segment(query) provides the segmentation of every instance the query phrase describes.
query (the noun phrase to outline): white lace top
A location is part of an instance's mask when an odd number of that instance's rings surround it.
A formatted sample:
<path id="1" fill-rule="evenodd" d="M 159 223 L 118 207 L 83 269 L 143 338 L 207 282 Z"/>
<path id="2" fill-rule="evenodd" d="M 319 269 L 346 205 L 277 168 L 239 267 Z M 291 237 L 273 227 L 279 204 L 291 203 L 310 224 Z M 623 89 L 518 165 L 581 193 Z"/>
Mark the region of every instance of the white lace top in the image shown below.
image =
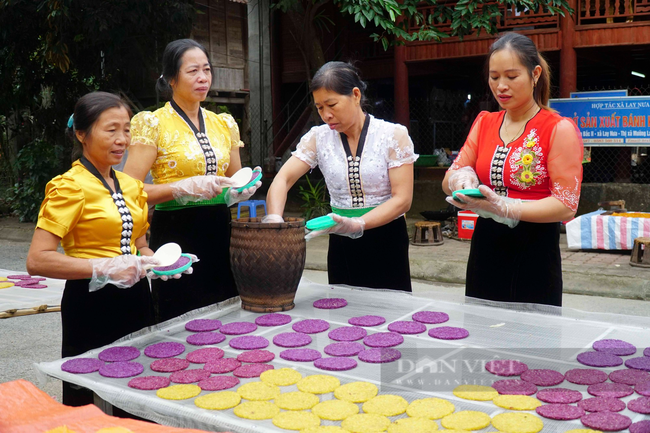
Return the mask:
<path id="1" fill-rule="evenodd" d="M 361 155 L 353 157 L 347 155 L 338 132 L 330 129 L 328 125 L 315 126 L 302 137 L 293 155 L 313 168 L 319 166 L 324 176 L 331 199 L 331 206 L 343 209 L 374 207 L 379 205 L 391 198 L 391 187 L 388 170 L 406 164 L 413 164 L 419 156 L 414 153 L 414 147 L 407 130 L 404 126 L 387 122 L 371 116 L 366 139 Z"/>

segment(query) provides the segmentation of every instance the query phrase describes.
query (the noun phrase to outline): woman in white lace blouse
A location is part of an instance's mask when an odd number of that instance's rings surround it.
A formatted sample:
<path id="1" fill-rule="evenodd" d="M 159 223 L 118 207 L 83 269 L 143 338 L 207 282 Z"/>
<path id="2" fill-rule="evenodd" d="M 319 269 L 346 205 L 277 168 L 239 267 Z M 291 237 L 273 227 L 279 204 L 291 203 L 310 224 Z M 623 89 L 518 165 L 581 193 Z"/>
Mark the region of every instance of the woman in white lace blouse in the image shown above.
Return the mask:
<path id="1" fill-rule="evenodd" d="M 357 69 L 349 63 L 329 62 L 320 68 L 312 80 L 311 89 L 315 105 L 325 124 L 314 127 L 302 137 L 295 151 L 276 176 L 267 195 L 268 214 L 262 222 L 280 222 L 289 190 L 301 176 L 318 165 L 323 174 L 331 197 L 332 217 L 337 223 L 333 228 L 308 233 L 308 238 L 330 233 L 328 258 L 328 283 L 411 291 L 408 251 L 409 242 L 404 214 L 411 207 L 413 187 L 413 164 L 419 155 L 414 154 L 413 144 L 405 127 L 378 119 L 363 111 L 365 83 L 360 79 Z"/>

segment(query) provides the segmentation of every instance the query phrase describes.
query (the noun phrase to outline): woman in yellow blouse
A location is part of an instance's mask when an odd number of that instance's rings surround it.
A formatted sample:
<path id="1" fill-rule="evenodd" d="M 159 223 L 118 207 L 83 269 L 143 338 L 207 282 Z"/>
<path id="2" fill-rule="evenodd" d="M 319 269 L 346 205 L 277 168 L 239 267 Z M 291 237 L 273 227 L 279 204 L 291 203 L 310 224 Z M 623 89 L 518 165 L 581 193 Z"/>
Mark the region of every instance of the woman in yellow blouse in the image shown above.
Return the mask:
<path id="1" fill-rule="evenodd" d="M 157 322 L 170 319 L 191 310 L 228 299 L 238 295 L 230 268 L 229 248 L 230 242 L 230 212 L 227 205 L 251 197 L 260 183 L 238 195 L 234 190 L 221 188 L 229 185 L 229 177 L 241 168 L 239 150 L 243 145 L 236 122 L 229 114 L 216 114 L 201 108 L 200 103 L 204 101 L 211 86 L 212 72 L 208 54 L 204 47 L 190 39 L 181 39 L 168 44 L 163 54 L 163 72 L 158 81 L 157 89 L 171 100 L 155 112 L 139 112 L 132 120 L 132 142 L 124 172 L 142 181 L 150 171 L 154 184 L 144 186 L 149 196 L 148 203 L 156 205 L 151 225 L 150 244 L 154 249 L 167 242 L 176 242 L 187 252 L 195 254 L 206 266 L 181 281 L 152 281 L 152 291 Z"/>
<path id="2" fill-rule="evenodd" d="M 158 263 L 147 246 L 145 236 L 147 229 L 147 198 L 142 182 L 112 170 L 111 166 L 119 163 L 130 142 L 130 109 L 117 95 L 103 92 L 95 92 L 84 96 L 76 103 L 73 124 L 69 124 L 69 133 L 75 144 L 77 155 L 71 169 L 47 183 L 45 198 L 41 206 L 37 225 L 27 258 L 27 269 L 30 274 L 56 278 L 67 279 L 61 304 L 62 330 L 63 338 L 62 357 L 70 357 L 107 344 L 153 323 L 153 310 L 148 281 L 144 278 L 146 265 Z M 92 392 L 83 389 L 79 390 L 64 382 L 63 399 L 65 404 L 76 406 L 92 403 Z M 56 251 L 59 242 L 65 251 L 65 255 Z"/>

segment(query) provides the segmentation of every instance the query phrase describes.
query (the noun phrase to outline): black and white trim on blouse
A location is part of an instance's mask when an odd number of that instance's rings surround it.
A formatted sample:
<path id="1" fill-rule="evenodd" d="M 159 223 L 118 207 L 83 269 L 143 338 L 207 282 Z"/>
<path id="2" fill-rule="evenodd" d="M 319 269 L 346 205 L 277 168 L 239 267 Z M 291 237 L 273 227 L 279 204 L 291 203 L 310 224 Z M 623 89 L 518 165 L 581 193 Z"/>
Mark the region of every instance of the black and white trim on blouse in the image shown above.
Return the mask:
<path id="1" fill-rule="evenodd" d="M 206 132 L 203 109 L 200 107 L 199 124 L 199 128 L 197 129 L 193 122 L 189 118 L 185 112 L 172 100 L 170 100 L 170 104 L 173 108 L 191 129 L 192 130 L 199 145 L 204 154 L 206 166 L 205 175 L 217 175 L 218 170 L 217 159 Z"/>
<path id="2" fill-rule="evenodd" d="M 508 146 L 497 146 L 491 162 L 490 177 L 491 185 L 495 186 L 494 191 L 497 195 L 503 196 L 507 196 L 508 188 L 504 186 L 503 177 L 505 162 L 510 149 Z"/>
<path id="3" fill-rule="evenodd" d="M 356 156 L 352 156 L 346 134 L 340 133 L 342 143 L 347 156 L 348 166 L 348 179 L 350 191 L 352 198 L 352 207 L 365 207 L 365 199 L 363 190 L 361 185 L 360 170 L 360 165 L 363 148 L 365 143 L 370 121 L 370 116 L 366 113 L 364 123 L 359 140 L 357 148 Z"/>

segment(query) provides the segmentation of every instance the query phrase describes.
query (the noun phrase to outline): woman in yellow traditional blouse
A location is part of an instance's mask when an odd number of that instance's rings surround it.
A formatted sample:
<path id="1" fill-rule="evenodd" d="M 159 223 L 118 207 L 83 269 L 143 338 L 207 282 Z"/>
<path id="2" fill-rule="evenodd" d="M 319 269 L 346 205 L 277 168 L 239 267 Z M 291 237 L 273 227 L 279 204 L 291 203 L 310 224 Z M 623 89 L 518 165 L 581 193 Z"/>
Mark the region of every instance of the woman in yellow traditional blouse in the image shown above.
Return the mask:
<path id="1" fill-rule="evenodd" d="M 69 133 L 75 144 L 77 155 L 71 169 L 50 181 L 46 188 L 46 196 L 41 206 L 37 225 L 27 258 L 27 269 L 30 274 L 67 279 L 61 304 L 62 330 L 63 338 L 62 357 L 74 356 L 110 343 L 128 334 L 153 324 L 153 310 L 148 281 L 144 278 L 146 265 L 158 263 L 147 246 L 145 236 L 147 229 L 147 196 L 143 189 L 143 183 L 110 168 L 120 162 L 130 141 L 130 109 L 117 95 L 103 92 L 95 92 L 84 96 L 76 103 L 73 123 L 69 123 Z M 64 381 L 63 398 L 65 404 L 76 406 L 92 403 L 92 392 L 84 389 L 76 389 Z M 65 251 L 65 255 L 56 251 L 59 242 Z"/>
<path id="2" fill-rule="evenodd" d="M 176 242 L 187 252 L 196 254 L 207 266 L 182 281 L 152 281 L 152 291 L 157 322 L 164 321 L 189 311 L 237 296 L 237 292 L 230 268 L 229 248 L 230 242 L 230 211 L 227 206 L 252 196 L 259 184 L 238 195 L 234 190 L 221 188 L 230 185 L 228 177 L 241 168 L 239 150 L 243 145 L 240 139 L 238 126 L 231 115 L 213 113 L 199 107 L 211 87 L 212 73 L 207 50 L 197 42 L 189 39 L 181 39 L 168 44 L 163 54 L 163 72 L 158 81 L 157 89 L 166 96 L 171 96 L 170 101 L 154 112 L 139 112 L 132 120 L 132 142 L 124 172 L 142 181 L 150 171 L 154 184 L 144 186 L 149 196 L 148 203 L 157 205 L 152 219 L 150 245 L 154 249 L 167 242 Z"/>

